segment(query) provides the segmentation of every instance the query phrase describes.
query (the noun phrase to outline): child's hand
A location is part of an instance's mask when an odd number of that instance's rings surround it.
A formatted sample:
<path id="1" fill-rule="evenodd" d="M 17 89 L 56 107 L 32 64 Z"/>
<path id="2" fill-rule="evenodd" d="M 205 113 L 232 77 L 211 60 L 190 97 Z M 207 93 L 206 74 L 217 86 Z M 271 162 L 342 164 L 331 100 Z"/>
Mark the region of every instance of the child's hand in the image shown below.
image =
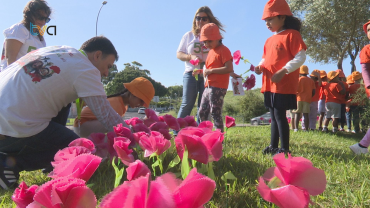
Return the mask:
<path id="1" fill-rule="evenodd" d="M 263 72 L 264 68 L 265 67 L 258 65 L 260 66 L 256 66 L 255 68 L 255 72 L 258 76 L 259 75 Z"/>
<path id="2" fill-rule="evenodd" d="M 271 77 L 271 81 L 275 83 L 279 83 L 281 80 L 285 75 L 288 71 L 286 71 L 288 70 L 284 68 L 278 71 Z"/>
<path id="3" fill-rule="evenodd" d="M 193 76 L 198 75 L 203 71 L 201 70 L 197 69 L 199 70 L 193 70 L 192 75 Z"/>
<path id="4" fill-rule="evenodd" d="M 203 76 L 206 77 L 211 74 L 212 74 L 212 69 L 203 69 Z"/>
<path id="5" fill-rule="evenodd" d="M 234 78 L 234 79 L 241 78 L 243 78 L 241 76 L 236 74 L 233 72 L 229 74 L 231 75 L 230 76 Z"/>

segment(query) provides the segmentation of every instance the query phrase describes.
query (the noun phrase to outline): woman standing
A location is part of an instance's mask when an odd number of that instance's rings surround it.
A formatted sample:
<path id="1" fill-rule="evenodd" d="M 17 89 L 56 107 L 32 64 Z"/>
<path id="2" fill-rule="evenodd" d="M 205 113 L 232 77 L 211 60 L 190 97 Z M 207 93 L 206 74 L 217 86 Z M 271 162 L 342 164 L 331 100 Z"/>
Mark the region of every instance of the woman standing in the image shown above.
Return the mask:
<path id="1" fill-rule="evenodd" d="M 179 46 L 177 52 L 177 58 L 185 62 L 185 71 L 183 75 L 183 94 L 182 103 L 179 110 L 177 118 L 183 118 L 189 115 L 193 108 L 198 95 L 198 108 L 199 110 L 201 98 L 204 90 L 204 78 L 200 75 L 197 81 L 192 75 L 193 69 L 202 69 L 207 58 L 208 52 L 210 50 L 203 46 L 199 39 L 201 29 L 205 24 L 209 23 L 213 23 L 217 25 L 220 29 L 220 30 L 224 31 L 223 26 L 217 18 L 213 14 L 209 7 L 205 6 L 199 8 L 196 12 L 194 17 L 193 22 L 192 30 L 186 33 L 182 38 Z M 194 66 L 189 62 L 192 60 L 197 61 L 198 59 L 199 64 Z M 196 120 L 199 122 L 199 119 Z"/>
<path id="2" fill-rule="evenodd" d="M 23 11 L 23 20 L 19 23 L 13 25 L 9 28 L 5 29 L 4 32 L 5 39 L 2 54 L 0 67 L 0 71 L 1 71 L 21 57 L 25 55 L 29 52 L 36 49 L 47 46 L 46 45 L 43 35 L 40 32 L 38 28 L 42 28 L 44 25 L 50 21 L 51 10 L 46 1 L 42 0 L 33 0 L 28 2 Z"/>

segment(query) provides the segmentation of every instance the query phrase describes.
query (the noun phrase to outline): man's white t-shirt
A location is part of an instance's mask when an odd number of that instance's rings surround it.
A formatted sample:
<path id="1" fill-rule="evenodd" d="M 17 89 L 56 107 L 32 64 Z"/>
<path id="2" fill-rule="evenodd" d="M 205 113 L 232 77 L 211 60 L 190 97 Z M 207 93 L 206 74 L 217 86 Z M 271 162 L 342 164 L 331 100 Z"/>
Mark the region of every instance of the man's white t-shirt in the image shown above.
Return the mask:
<path id="1" fill-rule="evenodd" d="M 32 35 L 28 29 L 21 23 L 18 23 L 11 26 L 11 27 L 4 30 L 4 34 L 5 38 L 4 45 L 5 47 L 5 41 L 9 39 L 14 39 L 19 41 L 23 44 L 20 49 L 16 58 L 17 60 L 31 51 L 40 48 L 47 46 L 44 38 L 41 42 L 38 36 L 36 36 Z M 0 65 L 0 72 L 7 67 L 7 60 L 5 57 L 5 50 L 3 47 L 3 50 Z"/>
<path id="2" fill-rule="evenodd" d="M 181 41 L 177 50 L 177 52 L 182 52 L 186 54 L 196 55 L 198 57 L 204 62 L 206 61 L 208 55 L 209 49 L 208 49 L 202 45 L 204 44 L 200 42 L 199 37 L 200 36 L 194 36 L 194 34 L 190 31 L 189 31 L 182 37 Z M 190 72 L 191 72 L 196 68 L 200 69 L 200 65 L 193 66 L 189 61 L 185 61 L 185 73 Z"/>
<path id="3" fill-rule="evenodd" d="M 106 95 L 102 84 L 100 71 L 89 61 L 87 57 L 77 50 L 68 46 L 51 46 L 32 51 L 6 68 L 0 75 L 0 134 L 19 138 L 33 136 L 45 129 L 48 125 L 52 118 L 56 116 L 61 109 L 79 97 L 97 96 Z"/>

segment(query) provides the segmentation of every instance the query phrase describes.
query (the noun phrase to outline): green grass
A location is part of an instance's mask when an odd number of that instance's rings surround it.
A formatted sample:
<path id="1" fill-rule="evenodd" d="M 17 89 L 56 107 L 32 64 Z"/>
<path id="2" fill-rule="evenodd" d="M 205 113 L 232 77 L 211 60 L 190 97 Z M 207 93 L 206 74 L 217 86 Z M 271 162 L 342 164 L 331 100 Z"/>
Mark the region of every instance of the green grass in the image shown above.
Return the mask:
<path id="1" fill-rule="evenodd" d="M 311 200 L 316 204 L 311 207 L 370 207 L 370 176 L 369 155 L 361 156 L 356 156 L 349 150 L 349 146 L 361 140 L 362 134 L 353 134 L 340 132 L 336 134 L 328 133 L 322 133 L 317 132 L 291 132 L 291 138 L 290 147 L 294 156 L 301 156 L 311 160 L 314 166 L 325 171 L 327 180 L 327 187 L 325 192 L 319 196 L 311 197 Z M 271 156 L 267 155 L 262 155 L 261 150 L 269 144 L 270 132 L 269 126 L 260 126 L 256 127 L 234 127 L 229 130 L 225 148 L 225 154 L 219 161 L 214 163 L 214 168 L 217 187 L 213 197 L 206 207 L 274 207 L 274 205 L 263 200 L 256 189 L 257 181 L 260 176 L 270 167 L 275 166 Z M 104 162 L 98 169 L 88 183 L 96 195 L 98 200 L 113 189 L 114 177 L 114 173 L 113 169 L 108 162 Z M 49 179 L 39 171 L 21 173 L 21 180 L 25 180 L 27 184 L 41 184 Z M 11 199 L 12 191 L 0 191 L 0 207 L 13 207 Z M 236 182 L 230 181 L 231 186 L 228 192 L 225 189 L 225 183 L 219 178 L 228 171 L 231 171 L 237 178 Z M 174 158 L 174 152 L 168 152 L 168 159 Z M 174 168 L 170 170 L 178 173 L 178 169 Z M 163 163 L 168 164 L 169 160 Z"/>

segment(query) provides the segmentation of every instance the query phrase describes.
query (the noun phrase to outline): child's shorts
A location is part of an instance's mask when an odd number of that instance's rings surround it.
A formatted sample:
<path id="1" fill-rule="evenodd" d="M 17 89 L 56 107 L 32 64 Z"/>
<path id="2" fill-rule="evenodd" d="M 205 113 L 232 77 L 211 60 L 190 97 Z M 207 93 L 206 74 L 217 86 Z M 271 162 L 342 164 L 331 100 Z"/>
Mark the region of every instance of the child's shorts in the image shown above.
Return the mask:
<path id="1" fill-rule="evenodd" d="M 297 110 L 293 111 L 295 113 L 310 113 L 310 103 L 303 101 L 297 101 Z"/>
<path id="2" fill-rule="evenodd" d="M 326 112 L 325 99 L 321 99 L 323 100 L 319 100 L 318 103 L 318 113 L 325 113 Z"/>
<path id="3" fill-rule="evenodd" d="M 341 104 L 336 103 L 332 102 L 328 102 L 327 104 L 326 102 L 326 118 L 341 118 Z"/>

